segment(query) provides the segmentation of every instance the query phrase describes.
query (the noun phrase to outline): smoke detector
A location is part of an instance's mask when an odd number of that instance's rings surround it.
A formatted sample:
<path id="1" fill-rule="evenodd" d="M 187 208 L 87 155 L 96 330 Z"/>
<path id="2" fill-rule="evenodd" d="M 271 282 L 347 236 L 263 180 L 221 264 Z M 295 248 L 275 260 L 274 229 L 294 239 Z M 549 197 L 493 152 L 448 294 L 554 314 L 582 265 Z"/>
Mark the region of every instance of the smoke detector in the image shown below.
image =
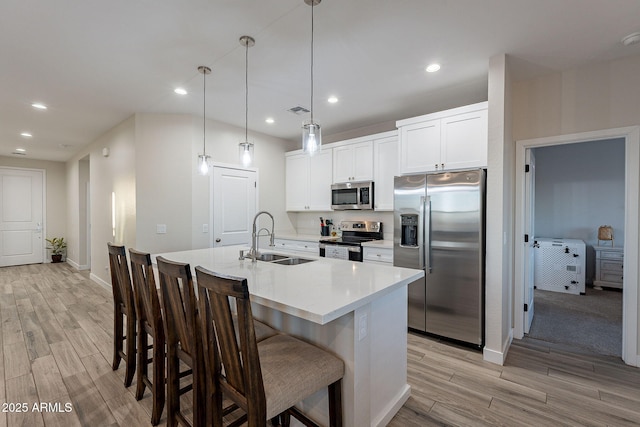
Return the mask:
<path id="1" fill-rule="evenodd" d="M 624 37 L 621 41 L 625 46 L 628 46 L 636 44 L 640 42 L 640 32 L 635 32 Z"/>

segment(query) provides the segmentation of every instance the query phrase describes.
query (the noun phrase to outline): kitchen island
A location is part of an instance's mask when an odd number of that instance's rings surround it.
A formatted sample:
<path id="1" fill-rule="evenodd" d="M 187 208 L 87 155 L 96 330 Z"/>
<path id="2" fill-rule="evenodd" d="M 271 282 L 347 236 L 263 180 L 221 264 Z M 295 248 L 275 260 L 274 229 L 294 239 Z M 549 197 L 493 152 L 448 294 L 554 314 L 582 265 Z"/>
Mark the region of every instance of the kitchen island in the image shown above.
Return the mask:
<path id="1" fill-rule="evenodd" d="M 158 254 L 170 260 L 189 263 L 193 269 L 199 265 L 215 272 L 247 278 L 254 316 L 276 328 L 325 348 L 342 358 L 345 363 L 345 373 L 342 388 L 344 426 L 371 426 L 386 425 L 408 398 L 411 390 L 407 382 L 407 285 L 425 273 L 419 270 L 322 258 L 308 255 L 303 256 L 314 261 L 293 265 L 286 265 L 262 261 L 253 262 L 249 259 L 239 260 L 239 250 L 247 247 L 233 246 Z M 300 404 L 302 410 L 323 424 L 328 424 L 328 405 L 325 389 Z"/>

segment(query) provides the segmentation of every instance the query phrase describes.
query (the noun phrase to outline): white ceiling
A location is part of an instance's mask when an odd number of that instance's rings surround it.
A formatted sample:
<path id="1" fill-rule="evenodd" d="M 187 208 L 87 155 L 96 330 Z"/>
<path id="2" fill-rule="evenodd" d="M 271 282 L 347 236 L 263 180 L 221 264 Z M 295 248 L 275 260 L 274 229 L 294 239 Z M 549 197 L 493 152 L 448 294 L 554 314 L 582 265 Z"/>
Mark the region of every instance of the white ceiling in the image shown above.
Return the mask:
<path id="1" fill-rule="evenodd" d="M 206 64 L 214 70 L 207 78 L 207 117 L 244 128 L 245 49 L 237 41 L 244 34 L 254 36 L 257 44 L 249 50 L 249 129 L 297 141 L 304 118 L 285 111 L 294 106 L 310 107 L 310 7 L 301 0 L 54 0 L 0 1 L 0 155 L 10 155 L 18 147 L 26 148 L 28 158 L 64 161 L 106 131 L 136 112 L 202 114 L 203 80 L 196 67 Z M 520 77 L 640 54 L 640 44 L 626 47 L 619 42 L 623 36 L 640 30 L 640 0 L 324 0 L 315 9 L 315 85 L 314 118 L 322 124 L 324 136 L 374 124 L 387 122 L 487 99 L 487 61 L 493 54 L 508 53 L 517 60 Z M 431 61 L 443 64 L 439 73 L 429 74 L 423 70 Z M 49 105 L 48 111 L 35 111 L 30 105 L 37 101 Z M 185 87 L 190 93 L 181 97 L 172 92 L 177 85 Z M 331 93 L 341 100 L 331 105 L 325 101 Z M 268 115 L 277 121 L 270 126 L 263 121 Z M 26 130 L 34 136 L 27 140 L 19 135 Z"/>

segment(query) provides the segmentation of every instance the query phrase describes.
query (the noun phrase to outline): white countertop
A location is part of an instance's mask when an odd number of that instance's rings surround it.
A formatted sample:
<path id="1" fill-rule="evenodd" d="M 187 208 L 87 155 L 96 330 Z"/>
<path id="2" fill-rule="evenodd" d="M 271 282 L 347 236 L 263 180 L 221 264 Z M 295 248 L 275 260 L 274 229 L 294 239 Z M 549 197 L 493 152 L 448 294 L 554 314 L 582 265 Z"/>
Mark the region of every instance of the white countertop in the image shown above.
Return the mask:
<path id="1" fill-rule="evenodd" d="M 158 254 L 151 257 L 155 265 L 155 256 L 160 255 L 172 261 L 185 262 L 191 265 L 195 281 L 195 266 L 201 266 L 215 272 L 247 278 L 252 301 L 259 304 L 323 325 L 381 297 L 423 276 L 424 271 L 383 265 L 323 258 L 307 254 L 291 256 L 316 259 L 315 261 L 297 265 L 282 265 L 261 261 L 253 262 L 249 259 L 238 260 L 239 249 L 246 249 L 246 246 L 230 246 L 228 247 L 213 248 Z M 286 253 L 283 251 L 274 251 L 264 250 L 263 253 Z"/>
<path id="2" fill-rule="evenodd" d="M 391 240 L 372 240 L 374 241 L 363 242 L 361 245 L 364 247 L 385 248 L 393 249 L 393 241 Z"/>

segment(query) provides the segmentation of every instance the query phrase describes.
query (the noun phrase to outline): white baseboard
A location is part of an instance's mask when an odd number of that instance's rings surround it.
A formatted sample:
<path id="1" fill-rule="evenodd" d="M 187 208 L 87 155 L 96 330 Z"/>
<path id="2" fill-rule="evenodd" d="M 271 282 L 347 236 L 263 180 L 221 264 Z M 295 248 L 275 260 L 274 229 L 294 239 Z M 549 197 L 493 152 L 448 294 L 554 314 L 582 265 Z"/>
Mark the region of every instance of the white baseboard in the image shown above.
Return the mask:
<path id="1" fill-rule="evenodd" d="M 110 291 L 112 290 L 111 284 L 101 279 L 96 275 L 92 273 L 90 273 L 90 279 L 95 282 L 97 283 L 106 289 Z"/>
<path id="2" fill-rule="evenodd" d="M 503 366 L 506 359 L 507 354 L 513 340 L 513 329 L 511 329 L 504 343 L 503 343 L 501 351 L 492 350 L 485 347 L 483 350 L 483 360 Z"/>
<path id="3" fill-rule="evenodd" d="M 376 426 L 381 426 L 383 427 L 389 424 L 391 420 L 397 413 L 400 409 L 407 401 L 411 394 L 411 387 L 407 384 L 401 391 L 396 398 L 391 401 L 388 406 L 384 408 L 381 412 L 381 416 L 377 419 L 372 421 L 371 425 Z"/>

